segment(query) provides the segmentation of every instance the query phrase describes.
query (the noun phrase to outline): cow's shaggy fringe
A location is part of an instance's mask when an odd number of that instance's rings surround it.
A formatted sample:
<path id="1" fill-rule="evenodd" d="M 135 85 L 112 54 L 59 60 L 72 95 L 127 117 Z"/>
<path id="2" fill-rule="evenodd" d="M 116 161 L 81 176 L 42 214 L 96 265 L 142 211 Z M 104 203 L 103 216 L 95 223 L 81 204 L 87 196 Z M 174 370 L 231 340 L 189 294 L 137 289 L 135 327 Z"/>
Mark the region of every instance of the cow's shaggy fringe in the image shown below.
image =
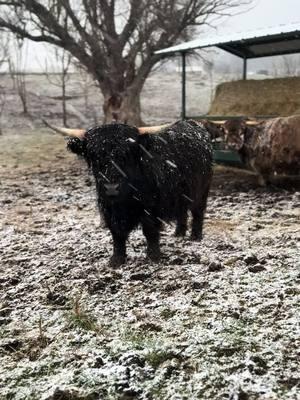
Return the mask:
<path id="1" fill-rule="evenodd" d="M 190 210 L 193 216 L 191 238 L 197 240 L 202 239 L 202 225 L 212 173 L 212 148 L 209 135 L 204 126 L 193 121 L 189 120 L 178 122 L 165 128 L 157 134 L 149 135 L 139 135 L 137 128 L 122 124 L 105 125 L 93 128 L 86 132 L 83 139 L 73 138 L 69 140 L 68 147 L 71 151 L 84 157 L 92 171 L 95 178 L 100 212 L 112 234 L 114 243 L 114 253 L 111 259 L 111 264 L 117 266 L 125 262 L 126 254 L 126 241 L 129 233 L 141 223 L 147 242 L 147 254 L 150 258 L 155 260 L 159 258 L 159 232 L 163 222 L 174 220 L 178 223 L 174 234 L 184 236 L 187 229 L 187 211 Z"/>

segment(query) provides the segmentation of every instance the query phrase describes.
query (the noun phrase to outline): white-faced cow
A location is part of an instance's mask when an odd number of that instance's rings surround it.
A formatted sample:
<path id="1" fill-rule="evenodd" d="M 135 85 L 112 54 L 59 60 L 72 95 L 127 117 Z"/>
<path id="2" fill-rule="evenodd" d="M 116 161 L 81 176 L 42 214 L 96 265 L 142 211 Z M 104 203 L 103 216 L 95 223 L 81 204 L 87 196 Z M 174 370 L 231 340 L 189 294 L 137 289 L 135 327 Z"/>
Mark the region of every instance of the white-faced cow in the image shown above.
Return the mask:
<path id="1" fill-rule="evenodd" d="M 235 119 L 226 121 L 223 126 L 224 136 L 225 141 L 229 148 L 237 150 L 240 155 L 242 160 L 246 165 L 259 174 L 261 184 L 266 184 L 271 180 L 273 176 L 279 174 L 296 176 L 300 174 L 300 115 L 295 116 L 274 118 L 257 123 L 252 123 L 248 121 Z"/>

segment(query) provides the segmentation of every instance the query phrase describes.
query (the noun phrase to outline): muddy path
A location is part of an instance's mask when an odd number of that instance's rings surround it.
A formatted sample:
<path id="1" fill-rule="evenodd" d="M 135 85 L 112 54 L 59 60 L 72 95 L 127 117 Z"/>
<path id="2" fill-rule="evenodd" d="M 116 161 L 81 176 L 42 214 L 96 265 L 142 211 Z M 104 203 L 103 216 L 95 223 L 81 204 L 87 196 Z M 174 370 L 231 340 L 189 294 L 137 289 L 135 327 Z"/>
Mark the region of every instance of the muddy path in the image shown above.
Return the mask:
<path id="1" fill-rule="evenodd" d="M 173 237 L 174 226 L 166 226 L 162 234 L 162 250 L 165 256 L 159 265 L 145 261 L 145 242 L 140 230 L 130 236 L 127 266 L 116 270 L 108 269 L 107 262 L 112 246 L 110 235 L 102 226 L 96 207 L 93 181 L 82 162 L 66 152 L 64 138 L 43 133 L 0 136 L 1 175 L 0 212 L 1 216 L 0 315 L 0 399 L 11 399 L 269 399 L 299 399 L 299 281 L 299 215 L 300 193 L 292 189 L 264 189 L 257 187 L 254 176 L 245 172 L 220 168 L 216 169 L 205 221 L 205 236 L 201 244 Z"/>

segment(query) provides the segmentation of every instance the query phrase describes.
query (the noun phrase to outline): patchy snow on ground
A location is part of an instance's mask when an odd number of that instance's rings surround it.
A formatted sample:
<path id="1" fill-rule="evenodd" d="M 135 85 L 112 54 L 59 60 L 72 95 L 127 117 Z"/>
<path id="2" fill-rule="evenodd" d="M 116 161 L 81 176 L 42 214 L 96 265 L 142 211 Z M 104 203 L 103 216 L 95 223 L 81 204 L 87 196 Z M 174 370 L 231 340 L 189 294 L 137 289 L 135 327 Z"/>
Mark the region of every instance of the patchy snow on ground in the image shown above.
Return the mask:
<path id="1" fill-rule="evenodd" d="M 205 221 L 205 236 L 201 243 L 173 237 L 174 226 L 166 226 L 161 239 L 164 256 L 160 264 L 149 263 L 145 258 L 145 241 L 140 230 L 131 234 L 128 247 L 128 264 L 116 270 L 109 269 L 106 264 L 113 247 L 110 234 L 102 225 L 97 211 L 93 181 L 83 162 L 65 151 L 65 141 L 58 136 L 42 133 L 0 136 L 1 171 L 0 306 L 0 399 L 64 399 L 227 399 L 236 400 L 259 399 L 299 399 L 300 346 L 299 313 L 300 298 L 299 241 L 300 232 L 299 215 L 300 193 L 292 189 L 258 188 L 251 174 L 235 170 L 216 168 Z"/>

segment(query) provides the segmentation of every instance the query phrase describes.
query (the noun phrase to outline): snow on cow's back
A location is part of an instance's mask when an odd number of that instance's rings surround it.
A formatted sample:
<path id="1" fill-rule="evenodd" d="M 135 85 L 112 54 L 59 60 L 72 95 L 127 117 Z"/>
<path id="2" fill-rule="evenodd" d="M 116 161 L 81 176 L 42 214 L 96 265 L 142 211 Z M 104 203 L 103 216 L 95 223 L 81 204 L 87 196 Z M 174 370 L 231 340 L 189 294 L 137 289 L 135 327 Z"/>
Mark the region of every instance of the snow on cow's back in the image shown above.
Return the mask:
<path id="1" fill-rule="evenodd" d="M 109 151 L 108 145 L 109 147 L 118 146 L 124 146 L 129 138 L 135 139 L 138 134 L 138 131 L 136 127 L 131 126 L 124 124 L 115 123 L 113 124 L 109 124 L 97 126 L 90 129 L 86 132 L 85 137 L 86 140 L 89 144 L 89 148 L 92 149 L 92 148 L 96 149 L 100 146 L 99 150 L 103 150 L 105 146 L 105 151 Z"/>
<path id="2" fill-rule="evenodd" d="M 190 168 L 194 170 L 200 169 L 204 172 L 210 172 L 212 163 L 212 156 L 213 150 L 210 135 L 206 128 L 202 124 L 192 120 L 186 120 L 182 121 L 179 121 L 165 128 L 159 133 L 150 137 L 153 138 L 152 153 L 156 154 L 157 158 L 162 159 L 169 156 L 167 162 L 170 166 L 174 164 L 174 160 L 186 169 Z"/>

